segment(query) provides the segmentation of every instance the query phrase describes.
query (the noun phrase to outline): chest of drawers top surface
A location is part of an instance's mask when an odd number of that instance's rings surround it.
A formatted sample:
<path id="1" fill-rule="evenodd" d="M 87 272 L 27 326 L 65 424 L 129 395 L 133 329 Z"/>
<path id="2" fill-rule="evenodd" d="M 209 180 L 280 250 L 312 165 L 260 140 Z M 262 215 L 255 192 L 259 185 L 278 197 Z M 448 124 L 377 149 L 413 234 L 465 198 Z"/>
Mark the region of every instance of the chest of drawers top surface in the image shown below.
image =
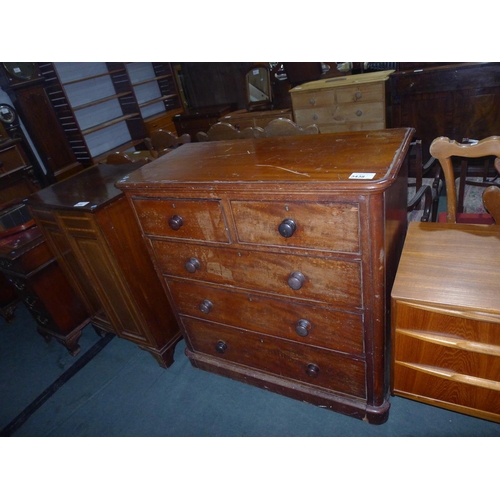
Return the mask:
<path id="1" fill-rule="evenodd" d="M 367 84 L 377 82 L 386 81 L 393 72 L 393 70 L 385 71 L 355 75 L 350 75 L 343 77 L 338 77 L 330 79 L 322 79 L 302 84 L 290 90 L 292 95 L 302 92 L 309 91 L 318 91 L 347 86 L 354 85 Z"/>
<path id="2" fill-rule="evenodd" d="M 210 142 L 188 144 L 127 175 L 117 186 L 121 189 L 132 189 L 136 187 L 158 189 L 189 185 L 193 189 L 218 189 L 241 190 L 253 187 L 264 189 L 266 185 L 272 189 L 281 184 L 289 189 L 312 189 L 316 191 L 341 190 L 354 190 L 383 191 L 395 180 L 412 136 L 413 129 L 402 128 L 365 132 L 356 132 Z"/>
<path id="3" fill-rule="evenodd" d="M 500 230 L 498 226 L 455 224 L 410 223 L 397 275 L 392 292 L 393 297 L 399 299 L 408 299 L 451 308 L 484 311 L 499 315 L 500 311 L 498 300 L 500 293 Z"/>

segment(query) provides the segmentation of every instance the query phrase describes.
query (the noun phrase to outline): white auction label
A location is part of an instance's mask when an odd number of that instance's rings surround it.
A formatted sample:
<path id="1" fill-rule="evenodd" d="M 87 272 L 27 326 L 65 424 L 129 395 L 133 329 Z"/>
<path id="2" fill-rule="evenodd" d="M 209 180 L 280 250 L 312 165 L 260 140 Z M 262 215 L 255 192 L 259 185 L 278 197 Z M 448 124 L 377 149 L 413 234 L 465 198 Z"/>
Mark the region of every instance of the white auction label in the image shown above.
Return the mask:
<path id="1" fill-rule="evenodd" d="M 349 177 L 349 179 L 372 179 L 375 177 L 376 173 L 352 173 Z"/>

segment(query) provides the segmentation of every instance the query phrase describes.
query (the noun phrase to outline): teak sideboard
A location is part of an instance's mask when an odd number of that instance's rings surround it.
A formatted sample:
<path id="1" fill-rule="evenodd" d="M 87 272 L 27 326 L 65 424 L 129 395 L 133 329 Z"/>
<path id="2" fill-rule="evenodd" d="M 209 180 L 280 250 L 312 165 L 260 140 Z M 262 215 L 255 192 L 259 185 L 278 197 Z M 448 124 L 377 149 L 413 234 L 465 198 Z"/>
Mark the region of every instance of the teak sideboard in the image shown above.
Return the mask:
<path id="1" fill-rule="evenodd" d="M 388 324 L 388 298 L 406 229 L 407 174 L 404 159 L 414 132 L 412 128 L 381 131 L 191 143 L 133 172 L 117 185 L 130 201 L 148 244 L 148 249 L 168 293 L 187 343 L 186 354 L 194 366 L 379 425 L 389 417 L 387 340 Z"/>
<path id="2" fill-rule="evenodd" d="M 133 213 L 122 192 L 113 185 L 137 167 L 130 165 L 100 165 L 89 168 L 71 178 L 48 187 L 31 196 L 27 202 L 36 221 L 62 268 L 88 308 L 93 326 L 98 331 L 115 333 L 119 337 L 129 340 L 150 353 L 163 368 L 172 365 L 175 345 L 180 338 L 180 332 L 162 285 L 154 269 Z"/>

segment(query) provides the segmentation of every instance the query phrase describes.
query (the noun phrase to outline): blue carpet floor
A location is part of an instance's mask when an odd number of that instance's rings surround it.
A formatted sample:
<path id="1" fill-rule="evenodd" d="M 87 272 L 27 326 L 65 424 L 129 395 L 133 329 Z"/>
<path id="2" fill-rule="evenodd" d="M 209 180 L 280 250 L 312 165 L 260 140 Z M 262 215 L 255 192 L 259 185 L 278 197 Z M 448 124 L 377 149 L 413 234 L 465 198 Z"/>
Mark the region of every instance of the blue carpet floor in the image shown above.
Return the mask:
<path id="1" fill-rule="evenodd" d="M 177 344 L 174 364 L 167 370 L 160 368 L 151 355 L 127 341 L 114 337 L 82 368 L 43 402 L 21 425 L 15 425 L 16 419 L 31 403 L 91 349 L 104 342 L 90 326 L 85 328 L 81 340 L 82 352 L 74 359 L 55 339 L 48 343 L 36 333 L 34 321 L 21 303 L 16 312 L 16 320 L 10 324 L 2 321 L 0 328 L 0 429 L 10 429 L 11 436 L 95 436 L 161 436 L 204 437 L 208 436 L 311 437 L 379 437 L 398 436 L 402 437 L 473 436 L 500 436 L 500 425 L 494 423 L 398 397 L 393 398 L 388 422 L 377 427 L 364 422 L 254 387 L 193 368 L 184 354 L 184 341 Z"/>
<path id="2" fill-rule="evenodd" d="M 394 474 L 399 465 L 398 477 L 414 482 L 415 471 L 424 467 L 426 478 L 440 480 L 447 474 L 471 477 L 472 469 L 483 477 L 480 487 L 485 488 L 496 474 L 488 471 L 496 461 L 482 462 L 492 444 L 491 439 L 500 436 L 500 425 L 397 397 L 393 398 L 388 423 L 377 426 L 193 368 L 184 355 L 184 342 L 177 345 L 174 365 L 167 370 L 160 368 L 152 356 L 129 342 L 116 337 L 100 338 L 91 327 L 85 327 L 81 340 L 81 353 L 73 359 L 55 339 L 48 343 L 36 333 L 36 323 L 21 303 L 13 323 L 0 322 L 0 427 L 3 437 L 0 455 L 0 468 L 4 473 L 0 488 L 1 498 L 26 498 L 30 496 L 1 494 L 7 486 L 30 488 L 36 493 L 42 485 L 50 488 L 52 498 L 65 498 L 80 474 L 91 467 L 94 482 L 100 478 L 114 499 L 120 490 L 127 499 L 162 494 L 168 477 L 183 491 L 188 483 L 191 492 L 206 493 L 210 487 L 222 498 L 273 498 L 263 484 L 244 477 L 244 473 L 272 481 L 280 498 L 300 498 L 313 491 L 323 494 L 329 491 L 331 474 L 344 483 L 361 475 L 368 481 L 381 481 L 389 465 Z M 40 402 L 42 395 L 98 346 L 99 351 L 82 367 Z M 241 481 L 248 495 L 234 495 L 232 489 L 218 488 L 227 481 Z M 455 488 L 459 494 L 468 491 L 464 482 L 455 484 L 440 483 L 445 498 Z M 93 493 L 93 483 L 79 484 L 78 493 L 84 498 Z M 280 484 L 277 478 L 290 475 L 294 483 Z M 55 475 L 61 491 L 57 494 L 49 478 Z M 419 483 L 412 492 L 420 489 L 426 495 L 426 487 Z M 470 493 L 479 496 L 476 483 Z M 27 469 L 32 480 L 25 483 Z M 367 440 L 372 437 L 399 439 Z M 296 468 L 301 471 L 300 478 L 293 473 Z M 480 439 L 438 439 L 475 437 Z M 199 479 L 192 484 L 194 471 Z"/>

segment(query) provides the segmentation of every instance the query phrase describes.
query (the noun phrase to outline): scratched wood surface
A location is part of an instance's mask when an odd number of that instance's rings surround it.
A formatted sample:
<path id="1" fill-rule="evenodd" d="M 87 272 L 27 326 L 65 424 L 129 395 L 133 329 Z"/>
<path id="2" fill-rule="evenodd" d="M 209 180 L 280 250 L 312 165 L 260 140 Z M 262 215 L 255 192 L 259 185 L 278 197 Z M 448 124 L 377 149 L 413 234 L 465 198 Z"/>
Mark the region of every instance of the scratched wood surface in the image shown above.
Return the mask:
<path id="1" fill-rule="evenodd" d="M 373 190 L 384 190 L 396 177 L 402 158 L 400 152 L 410 141 L 413 129 L 401 128 L 387 130 L 270 138 L 248 139 L 236 141 L 220 141 L 188 144 L 127 175 L 118 183 L 118 187 L 132 187 L 137 183 L 150 187 L 180 183 L 221 185 L 232 183 L 231 189 L 237 189 L 245 184 L 288 183 L 313 185 L 315 190 L 330 189 L 332 184 L 343 190 L 359 190 L 361 185 Z M 374 174 L 369 178 L 353 178 L 353 174 Z"/>

